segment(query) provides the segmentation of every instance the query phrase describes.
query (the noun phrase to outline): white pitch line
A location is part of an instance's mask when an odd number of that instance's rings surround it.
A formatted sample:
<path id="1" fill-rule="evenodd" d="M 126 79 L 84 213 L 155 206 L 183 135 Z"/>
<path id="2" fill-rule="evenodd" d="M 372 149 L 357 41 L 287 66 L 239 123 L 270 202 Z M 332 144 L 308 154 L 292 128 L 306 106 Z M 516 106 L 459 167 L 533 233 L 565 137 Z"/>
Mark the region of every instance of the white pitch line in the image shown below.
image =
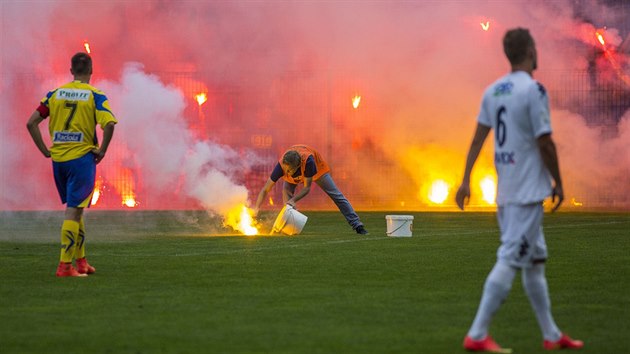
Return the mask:
<path id="1" fill-rule="evenodd" d="M 225 250 L 211 250 L 204 252 L 190 252 L 182 253 L 162 254 L 158 255 L 154 254 L 150 254 L 142 255 L 134 254 L 134 256 L 147 257 L 165 256 L 168 257 L 183 257 L 211 255 L 217 255 L 241 253 L 248 253 L 261 251 L 282 249 L 301 248 L 307 248 L 314 246 L 329 244 L 349 243 L 371 241 L 387 240 L 391 237 L 380 237 L 378 238 L 373 237 L 369 238 L 361 238 L 338 240 L 331 240 L 320 242 L 313 242 L 289 244 L 285 244 L 278 246 L 253 247 Z M 111 254 L 108 256 L 118 256 L 115 254 Z M 93 250 L 91 253 L 95 253 Z"/>
<path id="2" fill-rule="evenodd" d="M 171 253 L 167 254 L 142 254 L 137 252 L 129 253 L 115 253 L 117 254 L 102 253 L 97 250 L 90 251 L 91 254 L 101 256 L 127 257 L 131 255 L 135 257 L 189 257 L 209 255 L 218 255 L 255 252 L 269 250 L 299 248 L 306 248 L 319 245 L 348 243 L 397 239 L 400 237 L 369 237 L 353 236 L 352 238 L 344 239 L 327 240 L 322 242 L 315 242 L 308 240 L 312 242 L 285 244 L 277 246 L 251 247 L 246 247 L 235 249 L 212 250 L 204 251 Z M 630 223 L 630 219 L 627 221 L 616 221 L 553 225 L 544 227 L 544 229 L 557 229 L 599 225 L 620 224 Z M 463 231 L 447 232 L 437 233 L 433 232 L 428 236 L 446 236 L 475 235 L 493 233 L 498 234 L 498 229 L 494 227 L 491 229 L 472 231 Z M 11 250 L 0 250 L 0 254 L 16 254 Z M 122 240 L 114 243 L 124 243 Z M 180 242 L 185 243 L 185 239 Z"/>

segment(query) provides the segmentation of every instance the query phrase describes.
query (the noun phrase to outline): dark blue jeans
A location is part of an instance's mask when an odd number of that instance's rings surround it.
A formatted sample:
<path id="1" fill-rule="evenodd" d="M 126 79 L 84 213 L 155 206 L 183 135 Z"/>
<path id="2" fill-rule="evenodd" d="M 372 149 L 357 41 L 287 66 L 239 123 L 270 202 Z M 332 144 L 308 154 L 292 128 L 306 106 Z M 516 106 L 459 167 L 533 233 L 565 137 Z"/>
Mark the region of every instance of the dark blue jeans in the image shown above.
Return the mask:
<path id="1" fill-rule="evenodd" d="M 326 173 L 317 180 L 315 182 L 333 201 L 344 216 L 352 228 L 355 229 L 363 224 L 352 206 L 340 190 L 336 186 L 330 174 Z M 297 186 L 296 184 L 292 184 L 285 181 L 284 184 L 284 188 L 287 192 L 290 199 L 293 195 Z"/>

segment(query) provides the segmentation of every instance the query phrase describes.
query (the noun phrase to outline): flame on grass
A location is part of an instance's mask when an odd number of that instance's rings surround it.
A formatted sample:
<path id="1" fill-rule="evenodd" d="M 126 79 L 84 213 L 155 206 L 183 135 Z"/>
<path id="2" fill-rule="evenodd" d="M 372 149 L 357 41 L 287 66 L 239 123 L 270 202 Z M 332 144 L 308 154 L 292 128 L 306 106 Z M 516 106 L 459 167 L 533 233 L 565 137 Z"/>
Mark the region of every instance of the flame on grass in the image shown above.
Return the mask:
<path id="1" fill-rule="evenodd" d="M 228 226 L 237 231 L 249 236 L 258 235 L 258 228 L 255 221 L 253 217 L 253 211 L 247 207 L 243 204 L 239 204 L 228 211 L 225 216 L 224 222 L 223 222 L 225 226 Z"/>

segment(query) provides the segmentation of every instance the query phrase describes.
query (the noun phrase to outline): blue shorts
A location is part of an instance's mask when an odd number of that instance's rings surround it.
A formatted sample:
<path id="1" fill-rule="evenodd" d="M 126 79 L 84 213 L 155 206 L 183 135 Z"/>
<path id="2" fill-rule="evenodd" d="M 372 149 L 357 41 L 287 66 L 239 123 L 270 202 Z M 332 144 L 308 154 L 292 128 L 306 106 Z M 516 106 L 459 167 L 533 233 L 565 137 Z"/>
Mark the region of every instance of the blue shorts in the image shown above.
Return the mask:
<path id="1" fill-rule="evenodd" d="M 90 152 L 82 157 L 73 160 L 62 162 L 53 162 L 53 172 L 56 186 L 63 205 L 67 203 L 68 207 L 76 207 L 80 208 L 89 207 L 95 184 L 96 166 L 94 155 Z"/>

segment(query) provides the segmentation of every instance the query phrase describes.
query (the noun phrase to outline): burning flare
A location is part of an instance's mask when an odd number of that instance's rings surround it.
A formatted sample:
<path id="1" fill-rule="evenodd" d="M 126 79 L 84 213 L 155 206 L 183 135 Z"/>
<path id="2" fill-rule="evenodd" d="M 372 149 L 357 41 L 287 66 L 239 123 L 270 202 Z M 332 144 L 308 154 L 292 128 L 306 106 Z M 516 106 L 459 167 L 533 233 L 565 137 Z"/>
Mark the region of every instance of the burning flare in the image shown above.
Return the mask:
<path id="1" fill-rule="evenodd" d="M 83 43 L 85 49 L 88 54 L 90 54 L 91 53 L 90 46 L 89 42 L 86 39 Z"/>
<path id="2" fill-rule="evenodd" d="M 229 210 L 225 216 L 224 223 L 225 226 L 229 226 L 235 230 L 249 236 L 257 235 L 258 231 L 253 218 L 253 211 L 249 208 L 247 208 L 244 204 L 240 204 Z"/>
<path id="3" fill-rule="evenodd" d="M 137 201 L 136 203 L 135 197 L 132 192 L 132 194 L 131 195 L 123 196 L 122 201 L 122 205 L 127 206 L 125 207 L 133 208 L 137 206 Z"/>
<path id="4" fill-rule="evenodd" d="M 203 92 L 196 94 L 195 97 L 195 98 L 199 106 L 203 105 L 207 100 L 207 94 Z"/>
<path id="5" fill-rule="evenodd" d="M 102 179 L 100 178 L 98 179 L 97 179 L 95 183 L 95 187 L 93 192 L 91 201 L 91 205 L 96 205 L 100 197 L 101 193 L 102 184 Z"/>
<path id="6" fill-rule="evenodd" d="M 595 36 L 600 44 L 601 44 L 603 49 L 605 58 L 609 61 L 612 67 L 618 76 L 626 85 L 630 86 L 630 77 L 624 70 L 624 69 L 618 61 L 614 46 L 608 46 L 602 33 L 600 29 L 595 32 Z M 605 28 L 602 30 L 605 31 Z"/>
<path id="7" fill-rule="evenodd" d="M 597 31 L 595 34 L 598 40 L 601 44 L 602 46 L 606 46 L 606 45 L 603 35 Z"/>
<path id="8" fill-rule="evenodd" d="M 133 208 L 137 206 L 138 204 L 136 200 L 135 187 L 135 183 L 132 169 L 126 168 L 119 168 L 117 177 L 111 181 L 116 191 L 120 194 L 121 198 L 121 205 L 126 207 Z"/>
<path id="9" fill-rule="evenodd" d="M 490 21 L 486 21 L 485 23 L 483 22 L 480 23 L 481 26 L 484 31 L 488 31 L 490 26 Z"/>
<path id="10" fill-rule="evenodd" d="M 494 180 L 492 177 L 488 176 L 481 180 L 480 185 L 482 192 L 482 199 L 486 202 L 491 205 L 495 203 L 496 193 L 496 185 Z"/>
<path id="11" fill-rule="evenodd" d="M 352 104 L 355 110 L 356 109 L 359 107 L 361 99 L 361 96 L 355 95 L 352 99 Z"/>
<path id="12" fill-rule="evenodd" d="M 428 197 L 430 201 L 436 204 L 442 204 L 447 198 L 449 194 L 449 185 L 443 180 L 435 180 L 432 185 Z"/>

